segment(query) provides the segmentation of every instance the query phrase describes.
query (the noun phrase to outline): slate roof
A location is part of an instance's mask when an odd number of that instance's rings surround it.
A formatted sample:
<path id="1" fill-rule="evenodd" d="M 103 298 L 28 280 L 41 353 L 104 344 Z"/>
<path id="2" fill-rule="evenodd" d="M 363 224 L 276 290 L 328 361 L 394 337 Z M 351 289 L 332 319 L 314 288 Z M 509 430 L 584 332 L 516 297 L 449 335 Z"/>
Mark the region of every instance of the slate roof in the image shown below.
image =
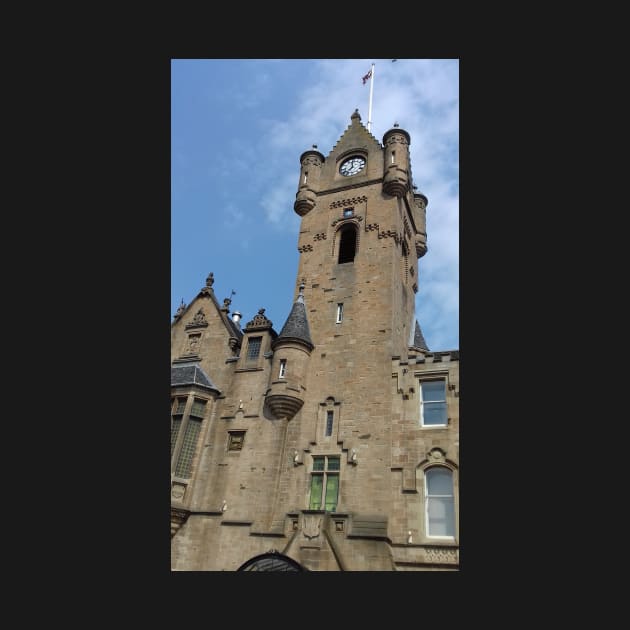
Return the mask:
<path id="1" fill-rule="evenodd" d="M 171 387 L 192 385 L 220 393 L 219 389 L 213 384 L 211 380 L 201 367 L 194 362 L 175 365 L 171 367 Z"/>
<path id="2" fill-rule="evenodd" d="M 416 319 L 415 326 L 414 339 L 413 346 L 421 349 L 426 351 L 430 351 L 427 345 L 417 320 Z"/>
<path id="3" fill-rule="evenodd" d="M 311 351 L 314 347 L 311 337 L 304 300 L 301 288 L 297 299 L 283 327 L 278 336 L 273 343 L 274 348 L 283 340 L 294 340 L 299 341 L 308 346 Z"/>

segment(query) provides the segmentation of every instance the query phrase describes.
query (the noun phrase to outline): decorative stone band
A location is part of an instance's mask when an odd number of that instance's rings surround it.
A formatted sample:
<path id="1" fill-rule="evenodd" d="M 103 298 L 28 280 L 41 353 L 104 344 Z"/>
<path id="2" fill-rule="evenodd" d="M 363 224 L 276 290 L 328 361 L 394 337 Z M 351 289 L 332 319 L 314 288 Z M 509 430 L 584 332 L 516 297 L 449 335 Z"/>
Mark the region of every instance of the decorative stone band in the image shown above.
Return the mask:
<path id="1" fill-rule="evenodd" d="M 361 197 L 356 197 L 345 199 L 335 201 L 330 204 L 329 208 L 337 208 L 341 207 L 352 206 L 363 202 L 367 202 L 367 196 L 359 196 Z"/>

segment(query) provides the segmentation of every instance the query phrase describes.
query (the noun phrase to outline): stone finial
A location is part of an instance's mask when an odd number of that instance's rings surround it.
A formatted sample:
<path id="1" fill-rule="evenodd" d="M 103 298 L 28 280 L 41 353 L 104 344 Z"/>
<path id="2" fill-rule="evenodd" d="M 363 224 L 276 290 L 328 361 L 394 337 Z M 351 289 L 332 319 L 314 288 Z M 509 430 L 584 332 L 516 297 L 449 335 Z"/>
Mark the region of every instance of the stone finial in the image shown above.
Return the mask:
<path id="1" fill-rule="evenodd" d="M 206 287 L 211 288 L 212 288 L 214 281 L 214 276 L 213 272 L 210 272 L 206 279 Z"/>
<path id="2" fill-rule="evenodd" d="M 395 122 L 393 126 L 394 128 L 398 128 L 399 127 L 399 123 L 397 122 Z"/>
<path id="3" fill-rule="evenodd" d="M 181 303 L 176 312 L 174 316 L 175 319 L 180 318 L 183 313 L 186 307 L 186 306 L 182 297 Z"/>
<path id="4" fill-rule="evenodd" d="M 351 120 L 358 119 L 360 122 L 361 118 L 358 108 L 357 108 L 351 116 Z"/>
<path id="5" fill-rule="evenodd" d="M 313 144 L 312 147 L 313 149 L 317 149 L 318 148 L 317 144 Z"/>

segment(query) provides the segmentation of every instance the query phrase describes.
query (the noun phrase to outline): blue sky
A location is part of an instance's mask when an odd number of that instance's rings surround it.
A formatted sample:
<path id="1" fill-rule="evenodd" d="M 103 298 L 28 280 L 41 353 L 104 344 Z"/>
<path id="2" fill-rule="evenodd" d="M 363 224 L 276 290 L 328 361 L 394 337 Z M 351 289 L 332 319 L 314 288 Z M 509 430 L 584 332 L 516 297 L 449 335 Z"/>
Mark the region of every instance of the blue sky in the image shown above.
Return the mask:
<path id="1" fill-rule="evenodd" d="M 350 123 L 350 115 L 358 108 L 363 124 L 367 127 L 370 83 L 361 80 L 375 62 L 371 132 L 379 141 L 396 122 L 411 135 L 410 151 L 414 184 L 427 198 L 427 253 L 419 261 L 419 290 L 416 296 L 416 315 L 430 350 L 459 349 L 459 60 L 371 59 L 356 60 L 342 59 L 221 59 L 171 60 L 171 319 L 182 299 L 188 305 L 204 285 L 208 272 L 214 272 L 214 291 L 220 303 L 234 291 L 230 311 L 241 311 L 243 327 L 262 307 L 278 333 L 292 308 L 298 260 L 297 244 L 300 219 L 293 209 L 300 171 L 299 156 L 313 145 L 326 157 Z"/>

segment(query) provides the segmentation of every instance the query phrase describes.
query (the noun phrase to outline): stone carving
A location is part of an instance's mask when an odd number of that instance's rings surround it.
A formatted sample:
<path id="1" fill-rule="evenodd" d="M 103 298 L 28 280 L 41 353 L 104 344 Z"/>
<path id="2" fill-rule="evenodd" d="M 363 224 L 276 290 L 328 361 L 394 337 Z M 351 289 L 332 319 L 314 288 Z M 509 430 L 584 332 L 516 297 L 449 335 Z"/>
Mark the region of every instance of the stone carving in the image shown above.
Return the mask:
<path id="1" fill-rule="evenodd" d="M 443 563 L 457 563 L 457 554 L 456 549 L 448 548 L 429 548 L 425 550 L 426 560 L 430 562 Z"/>
<path id="2" fill-rule="evenodd" d="M 210 288 L 213 286 L 214 281 L 214 277 L 213 272 L 212 273 L 211 271 L 206 280 L 206 285 L 209 289 Z"/>
<path id="3" fill-rule="evenodd" d="M 307 244 L 297 248 L 299 253 L 309 252 L 313 251 L 313 247 L 311 244 Z"/>
<path id="4" fill-rule="evenodd" d="M 445 459 L 445 454 L 443 450 L 442 452 L 442 449 L 436 447 L 431 450 L 428 455 L 428 458 L 434 461 L 439 462 L 443 462 Z"/>
<path id="5" fill-rule="evenodd" d="M 314 235 L 313 240 L 317 241 L 324 240 L 328 237 L 327 236 L 326 233 L 319 233 Z"/>
<path id="6" fill-rule="evenodd" d="M 176 500 L 180 501 L 183 499 L 185 492 L 186 488 L 184 485 L 178 484 L 173 484 L 171 493 L 171 497 Z"/>
<path id="7" fill-rule="evenodd" d="M 192 323 L 196 325 L 205 324 L 207 323 L 205 316 L 205 315 L 202 308 L 200 308 L 193 318 Z"/>
<path id="8" fill-rule="evenodd" d="M 200 308 L 194 316 L 192 320 L 186 325 L 186 329 L 190 328 L 199 327 L 207 327 L 208 323 L 202 308 Z"/>
<path id="9" fill-rule="evenodd" d="M 188 341 L 188 345 L 187 354 L 194 354 L 198 353 L 199 348 L 200 344 L 200 334 L 189 335 Z"/>
<path id="10" fill-rule="evenodd" d="M 311 165 L 315 166 L 319 166 L 321 165 L 321 161 L 318 157 L 313 155 L 309 155 L 302 161 L 302 165 L 305 166 Z"/>
<path id="11" fill-rule="evenodd" d="M 310 540 L 319 536 L 320 531 L 321 517 L 320 515 L 304 515 L 303 535 Z"/>
<path id="12" fill-rule="evenodd" d="M 265 309 L 261 308 L 258 313 L 246 326 L 246 330 L 250 330 L 272 328 L 272 322 L 264 315 Z"/>

